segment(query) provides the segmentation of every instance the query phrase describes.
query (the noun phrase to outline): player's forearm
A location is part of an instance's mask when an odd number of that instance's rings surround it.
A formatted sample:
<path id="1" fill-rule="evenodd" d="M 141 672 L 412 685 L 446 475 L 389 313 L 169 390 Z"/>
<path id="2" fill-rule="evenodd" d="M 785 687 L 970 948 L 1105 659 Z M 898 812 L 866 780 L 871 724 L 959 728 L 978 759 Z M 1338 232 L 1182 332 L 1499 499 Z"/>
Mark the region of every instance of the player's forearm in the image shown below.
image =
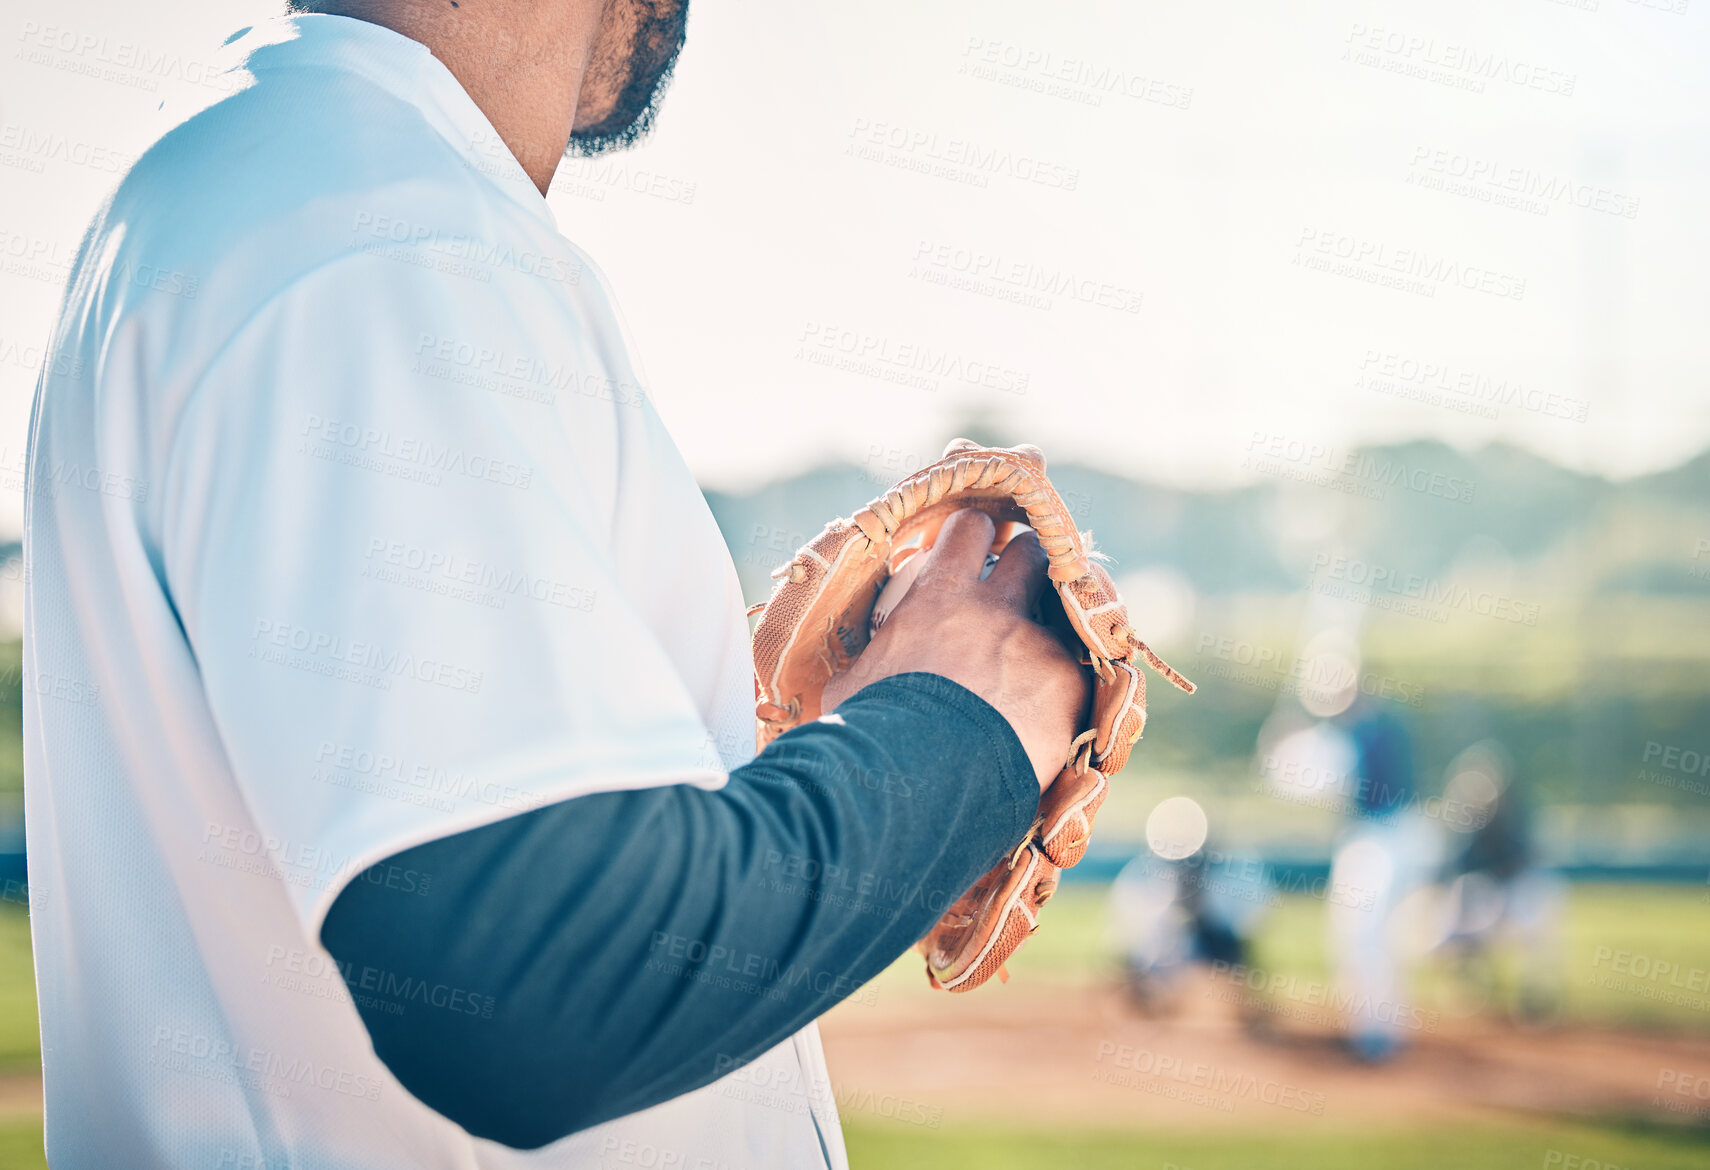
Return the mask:
<path id="1" fill-rule="evenodd" d="M 888 679 L 844 703 L 835 721 L 810 724 L 783 736 L 716 793 L 680 786 L 583 797 L 420 846 L 391 860 L 432 875 L 431 897 L 404 899 L 357 880 L 334 903 L 322 939 L 343 966 L 378 1052 L 408 1089 L 472 1132 L 516 1146 L 533 1146 L 687 1092 L 768 1049 L 857 989 L 922 935 L 955 898 L 1023 835 L 1036 807 L 1037 785 L 1026 753 L 1004 719 L 970 692 L 932 675 Z M 478 1010 L 461 1012 L 411 1004 L 402 1017 L 363 1008 L 364 973 L 466 992 Z"/>

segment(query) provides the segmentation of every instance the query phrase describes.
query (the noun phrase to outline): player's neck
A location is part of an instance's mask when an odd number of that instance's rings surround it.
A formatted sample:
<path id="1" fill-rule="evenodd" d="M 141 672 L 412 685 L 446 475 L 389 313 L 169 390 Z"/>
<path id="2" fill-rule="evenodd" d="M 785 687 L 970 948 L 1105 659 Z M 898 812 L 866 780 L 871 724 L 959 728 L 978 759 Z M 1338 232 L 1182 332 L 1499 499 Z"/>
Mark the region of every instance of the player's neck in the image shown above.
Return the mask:
<path id="1" fill-rule="evenodd" d="M 308 5 L 317 11 L 353 17 L 386 27 L 425 45 L 448 69 L 475 102 L 544 196 L 570 139 L 579 96 L 598 33 L 603 4 L 501 0 L 336 0 Z"/>

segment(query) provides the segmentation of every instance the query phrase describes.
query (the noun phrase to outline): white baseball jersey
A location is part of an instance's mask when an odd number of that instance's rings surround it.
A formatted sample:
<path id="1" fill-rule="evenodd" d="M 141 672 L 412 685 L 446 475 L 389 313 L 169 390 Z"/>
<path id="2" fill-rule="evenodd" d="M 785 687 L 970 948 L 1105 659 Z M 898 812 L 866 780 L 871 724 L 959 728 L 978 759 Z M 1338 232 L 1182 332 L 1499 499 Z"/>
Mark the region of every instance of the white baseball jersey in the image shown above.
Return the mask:
<path id="1" fill-rule="evenodd" d="M 748 635 L 733 564 L 695 483 L 651 406 L 602 273 L 557 232 L 552 212 L 476 105 L 424 45 L 346 17 L 293 16 L 238 36 L 239 91 L 171 133 L 142 158 L 94 221 L 76 264 L 32 417 L 26 532 L 25 730 L 28 844 L 44 1061 L 48 1152 L 55 1168 L 276 1168 L 841 1167 L 845 1160 L 817 1033 L 812 1026 L 718 1084 L 527 1154 L 473 1138 L 408 1094 L 375 1055 L 343 981 L 318 939 L 321 919 L 345 882 L 398 850 L 584 793 L 686 782 L 715 788 L 752 753 Z M 432 874 L 383 870 L 369 878 L 431 897 Z"/>

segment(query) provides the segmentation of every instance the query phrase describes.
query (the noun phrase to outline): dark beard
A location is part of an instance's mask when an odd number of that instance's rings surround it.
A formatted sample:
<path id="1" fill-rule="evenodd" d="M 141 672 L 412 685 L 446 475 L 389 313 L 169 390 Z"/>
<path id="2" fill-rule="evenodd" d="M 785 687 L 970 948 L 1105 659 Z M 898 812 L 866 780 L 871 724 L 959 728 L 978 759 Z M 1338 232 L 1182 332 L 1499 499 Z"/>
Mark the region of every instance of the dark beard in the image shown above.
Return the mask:
<path id="1" fill-rule="evenodd" d="M 628 148 L 652 131 L 660 104 L 686 37 L 688 0 L 638 0 L 637 27 L 630 55 L 628 74 L 611 111 L 597 122 L 572 131 L 566 150 L 566 156 L 588 157 Z"/>

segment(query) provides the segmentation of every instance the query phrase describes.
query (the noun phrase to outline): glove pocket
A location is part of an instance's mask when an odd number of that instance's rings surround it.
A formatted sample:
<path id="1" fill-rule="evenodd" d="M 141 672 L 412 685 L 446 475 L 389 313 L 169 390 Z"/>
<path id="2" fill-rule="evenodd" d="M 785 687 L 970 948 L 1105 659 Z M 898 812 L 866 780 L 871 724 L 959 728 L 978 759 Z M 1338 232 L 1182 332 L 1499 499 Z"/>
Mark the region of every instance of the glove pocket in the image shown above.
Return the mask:
<path id="1" fill-rule="evenodd" d="M 1059 871 L 1031 840 L 986 874 L 950 908 L 919 945 L 926 957 L 928 979 L 935 988 L 964 993 L 981 985 L 995 975 L 1007 982 L 1004 964 L 1038 927 L 1038 910 L 1055 894 Z"/>

